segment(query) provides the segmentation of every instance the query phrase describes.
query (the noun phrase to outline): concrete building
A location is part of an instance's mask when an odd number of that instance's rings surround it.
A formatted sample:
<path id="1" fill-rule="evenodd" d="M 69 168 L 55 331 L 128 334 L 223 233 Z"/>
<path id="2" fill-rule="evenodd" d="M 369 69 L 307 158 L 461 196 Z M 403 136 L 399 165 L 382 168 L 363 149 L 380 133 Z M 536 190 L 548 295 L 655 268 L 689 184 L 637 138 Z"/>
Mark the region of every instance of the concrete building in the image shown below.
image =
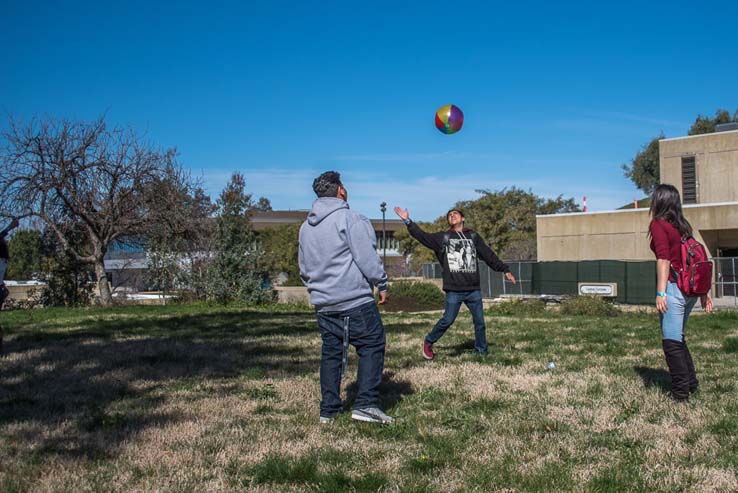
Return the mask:
<path id="1" fill-rule="evenodd" d="M 685 216 L 693 227 L 695 238 L 704 244 L 710 256 L 719 259 L 716 263 L 716 295 L 735 294 L 738 283 L 738 178 L 738 130 L 729 130 L 709 134 L 666 139 L 659 141 L 661 182 L 673 184 L 680 192 Z M 602 260 L 655 260 L 649 246 L 648 229 L 650 220 L 648 207 L 591 213 L 574 213 L 537 216 L 537 249 L 539 262 Z"/>
<path id="2" fill-rule="evenodd" d="M 695 238 L 702 242 L 712 257 L 738 257 L 738 130 L 660 140 L 660 174 L 662 183 L 670 183 L 678 188 L 683 199 L 685 215 L 694 228 Z M 537 216 L 537 248 L 539 261 L 620 260 L 653 260 L 647 235 L 650 220 L 647 208 L 589 213 L 574 213 Z"/>

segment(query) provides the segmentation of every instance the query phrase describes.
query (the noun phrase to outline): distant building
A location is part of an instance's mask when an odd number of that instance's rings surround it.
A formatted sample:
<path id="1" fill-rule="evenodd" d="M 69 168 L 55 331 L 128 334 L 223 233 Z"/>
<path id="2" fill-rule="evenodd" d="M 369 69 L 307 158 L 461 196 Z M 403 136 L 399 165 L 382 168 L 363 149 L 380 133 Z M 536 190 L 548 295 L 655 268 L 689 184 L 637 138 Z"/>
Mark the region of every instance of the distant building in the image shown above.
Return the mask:
<path id="1" fill-rule="evenodd" d="M 712 257 L 728 257 L 716 263 L 716 280 L 736 279 L 735 262 L 731 257 L 738 257 L 738 129 L 707 134 L 660 140 L 660 181 L 674 185 L 678 189 L 683 201 L 684 214 L 693 227 L 695 238 L 703 243 Z M 650 220 L 648 207 L 590 213 L 569 213 L 537 216 L 537 243 L 538 261 L 627 260 L 654 260 L 653 254 L 649 248 L 648 227 Z"/>
<path id="2" fill-rule="evenodd" d="M 738 131 L 727 131 L 716 133 L 660 140 L 660 175 L 662 183 L 670 183 L 678 189 L 683 200 L 685 215 L 695 229 L 695 238 L 704 243 L 712 257 L 738 257 Z M 539 261 L 574 260 L 653 260 L 647 233 L 650 220 L 647 208 L 590 213 L 569 213 L 537 216 L 537 248 Z"/>

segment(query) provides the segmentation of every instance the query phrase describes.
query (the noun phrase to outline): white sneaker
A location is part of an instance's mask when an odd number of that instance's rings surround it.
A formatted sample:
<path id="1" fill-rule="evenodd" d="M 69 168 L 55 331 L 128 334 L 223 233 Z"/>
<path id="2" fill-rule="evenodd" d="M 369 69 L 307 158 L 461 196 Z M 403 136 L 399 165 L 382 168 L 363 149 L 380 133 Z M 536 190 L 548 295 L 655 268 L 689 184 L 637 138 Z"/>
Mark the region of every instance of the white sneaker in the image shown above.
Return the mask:
<path id="1" fill-rule="evenodd" d="M 319 420 L 319 424 L 323 425 L 330 424 L 334 421 L 335 418 L 333 417 L 320 416 Z"/>
<path id="2" fill-rule="evenodd" d="M 352 411 L 352 419 L 365 422 L 384 424 L 390 424 L 394 422 L 394 418 L 390 417 L 377 407 L 369 407 L 371 408 L 358 409 Z"/>

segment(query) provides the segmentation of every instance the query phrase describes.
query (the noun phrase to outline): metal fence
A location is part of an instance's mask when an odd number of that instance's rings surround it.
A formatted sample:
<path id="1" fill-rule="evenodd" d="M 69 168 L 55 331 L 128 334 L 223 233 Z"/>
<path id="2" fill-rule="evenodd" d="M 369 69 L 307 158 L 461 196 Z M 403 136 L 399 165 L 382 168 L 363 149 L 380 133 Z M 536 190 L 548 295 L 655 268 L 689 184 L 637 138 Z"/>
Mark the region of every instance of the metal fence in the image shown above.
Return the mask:
<path id="1" fill-rule="evenodd" d="M 597 261 L 561 262 L 508 262 L 511 271 L 518 281 L 515 285 L 505 279 L 504 274 L 492 270 L 484 263 L 479 263 L 479 269 L 482 293 L 485 298 L 492 298 L 507 294 L 534 295 L 577 295 L 579 282 L 604 282 L 617 283 L 617 293 L 616 302 L 632 304 L 646 304 L 653 303 L 656 286 L 656 261 L 631 261 L 597 260 Z M 713 258 L 715 269 L 715 282 L 713 288 L 713 296 L 717 305 L 738 307 L 738 258 Z M 423 264 L 423 278 L 442 278 L 441 264 L 436 263 Z"/>
<path id="2" fill-rule="evenodd" d="M 738 258 L 734 257 L 718 257 L 713 259 L 715 266 L 715 280 L 713 289 L 715 300 L 720 300 L 722 306 L 729 306 L 732 297 L 733 306 L 738 308 Z"/>

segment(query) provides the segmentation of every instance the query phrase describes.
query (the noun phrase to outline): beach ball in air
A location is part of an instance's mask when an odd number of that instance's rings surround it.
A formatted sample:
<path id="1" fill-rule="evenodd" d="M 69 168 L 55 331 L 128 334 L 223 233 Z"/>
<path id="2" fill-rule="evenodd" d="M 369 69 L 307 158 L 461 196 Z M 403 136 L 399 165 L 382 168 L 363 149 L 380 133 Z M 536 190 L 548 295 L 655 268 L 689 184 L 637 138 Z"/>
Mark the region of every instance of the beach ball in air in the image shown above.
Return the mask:
<path id="1" fill-rule="evenodd" d="M 458 132 L 462 127 L 464 119 L 464 115 L 460 108 L 452 104 L 441 106 L 437 111 L 435 117 L 435 124 L 439 131 L 445 134 L 452 134 Z"/>

